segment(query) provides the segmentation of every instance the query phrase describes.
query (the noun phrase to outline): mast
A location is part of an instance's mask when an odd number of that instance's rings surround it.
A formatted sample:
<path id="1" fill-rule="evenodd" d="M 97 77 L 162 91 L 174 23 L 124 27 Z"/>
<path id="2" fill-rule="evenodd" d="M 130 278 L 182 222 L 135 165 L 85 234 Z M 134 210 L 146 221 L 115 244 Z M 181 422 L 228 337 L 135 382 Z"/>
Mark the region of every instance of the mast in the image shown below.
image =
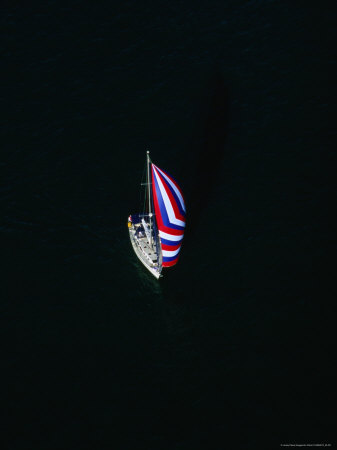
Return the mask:
<path id="1" fill-rule="evenodd" d="M 150 247 L 152 247 L 152 220 L 151 201 L 151 196 L 150 177 L 150 161 L 149 150 L 147 150 L 147 170 L 148 198 L 149 217 L 150 227 L 150 240 L 149 245 L 150 243 Z"/>

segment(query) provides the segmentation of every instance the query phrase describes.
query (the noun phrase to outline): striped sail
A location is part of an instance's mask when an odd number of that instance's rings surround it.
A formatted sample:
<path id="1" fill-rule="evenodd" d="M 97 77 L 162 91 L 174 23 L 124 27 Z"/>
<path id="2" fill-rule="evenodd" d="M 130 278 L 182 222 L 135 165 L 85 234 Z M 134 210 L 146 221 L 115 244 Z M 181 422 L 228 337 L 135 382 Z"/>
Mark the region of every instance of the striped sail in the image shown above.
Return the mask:
<path id="1" fill-rule="evenodd" d="M 167 267 L 175 265 L 178 260 L 185 227 L 185 218 L 186 214 L 184 201 L 182 193 L 175 180 L 165 172 L 153 164 L 151 164 L 152 178 L 152 188 L 154 208 L 160 239 L 163 259 L 162 266 Z"/>

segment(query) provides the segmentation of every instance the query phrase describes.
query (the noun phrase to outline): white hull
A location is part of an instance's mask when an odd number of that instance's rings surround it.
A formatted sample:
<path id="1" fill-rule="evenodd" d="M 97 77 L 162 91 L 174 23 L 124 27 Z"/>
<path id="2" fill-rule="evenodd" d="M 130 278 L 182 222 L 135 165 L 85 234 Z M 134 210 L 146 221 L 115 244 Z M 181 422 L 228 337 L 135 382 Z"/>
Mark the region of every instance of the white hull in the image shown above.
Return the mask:
<path id="1" fill-rule="evenodd" d="M 156 255 L 154 251 L 150 246 L 147 237 L 137 237 L 135 228 L 133 224 L 129 227 L 129 233 L 131 242 L 134 250 L 137 256 L 142 263 L 151 273 L 154 276 L 158 279 L 162 276 L 161 273 L 161 265 L 157 255 Z"/>

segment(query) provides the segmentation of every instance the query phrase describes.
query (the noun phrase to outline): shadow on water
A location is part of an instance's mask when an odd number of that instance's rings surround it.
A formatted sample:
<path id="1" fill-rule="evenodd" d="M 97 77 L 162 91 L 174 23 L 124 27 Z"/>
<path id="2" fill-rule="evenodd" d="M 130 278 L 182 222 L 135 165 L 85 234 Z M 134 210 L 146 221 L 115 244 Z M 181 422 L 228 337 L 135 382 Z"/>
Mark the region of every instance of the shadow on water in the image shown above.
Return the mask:
<path id="1" fill-rule="evenodd" d="M 196 111 L 194 132 L 189 145 L 186 150 L 179 179 L 184 180 L 185 197 L 188 210 L 188 226 L 186 230 L 185 245 L 189 243 L 189 239 L 192 235 L 197 227 L 199 222 L 207 207 L 207 205 L 215 188 L 220 181 L 219 177 L 223 160 L 226 154 L 226 149 L 225 145 L 228 133 L 229 117 L 229 94 L 222 74 L 220 70 L 216 68 L 205 84 L 203 98 L 199 99 L 195 106 Z"/>
<path id="2" fill-rule="evenodd" d="M 136 272 L 138 276 L 138 280 L 140 284 L 140 288 L 143 293 L 150 293 L 156 296 L 162 296 L 162 288 L 159 280 L 158 280 L 144 268 L 138 260 L 138 259 L 133 261 L 133 265 Z"/>
<path id="3" fill-rule="evenodd" d="M 193 252 L 187 251 L 195 248 L 195 241 L 198 240 L 198 254 L 207 254 L 210 246 L 205 235 L 201 241 L 197 236 L 199 227 L 205 216 L 210 201 L 215 194 L 217 187 L 222 181 L 223 162 L 228 153 L 226 146 L 229 124 L 229 108 L 230 104 L 228 90 L 221 72 L 216 66 L 200 88 L 198 97 L 195 101 L 194 108 L 195 112 L 192 132 L 189 143 L 186 147 L 182 161 L 180 174 L 176 177 L 181 183 L 186 203 L 187 215 L 187 226 L 183 244 L 184 260 L 178 263 L 177 267 L 165 271 L 164 278 L 161 282 L 162 290 L 164 297 L 175 304 L 185 304 L 190 301 L 196 302 L 198 298 L 202 303 L 207 296 L 208 288 L 211 279 L 202 285 L 198 282 L 197 275 L 185 268 L 193 266 Z M 186 275 L 192 284 L 186 293 Z"/>

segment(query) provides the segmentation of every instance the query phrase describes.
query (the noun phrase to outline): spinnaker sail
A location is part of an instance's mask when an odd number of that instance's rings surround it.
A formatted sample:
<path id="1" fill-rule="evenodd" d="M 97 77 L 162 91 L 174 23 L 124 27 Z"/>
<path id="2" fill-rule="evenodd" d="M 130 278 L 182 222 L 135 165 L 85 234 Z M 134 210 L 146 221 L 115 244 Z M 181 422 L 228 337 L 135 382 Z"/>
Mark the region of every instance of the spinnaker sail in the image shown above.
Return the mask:
<path id="1" fill-rule="evenodd" d="M 162 267 L 169 267 L 175 265 L 179 258 L 179 254 L 184 233 L 186 221 L 186 213 L 185 204 L 182 192 L 176 181 L 167 173 L 152 163 L 151 165 L 152 173 L 152 191 L 156 222 L 158 227 L 162 253 Z"/>

